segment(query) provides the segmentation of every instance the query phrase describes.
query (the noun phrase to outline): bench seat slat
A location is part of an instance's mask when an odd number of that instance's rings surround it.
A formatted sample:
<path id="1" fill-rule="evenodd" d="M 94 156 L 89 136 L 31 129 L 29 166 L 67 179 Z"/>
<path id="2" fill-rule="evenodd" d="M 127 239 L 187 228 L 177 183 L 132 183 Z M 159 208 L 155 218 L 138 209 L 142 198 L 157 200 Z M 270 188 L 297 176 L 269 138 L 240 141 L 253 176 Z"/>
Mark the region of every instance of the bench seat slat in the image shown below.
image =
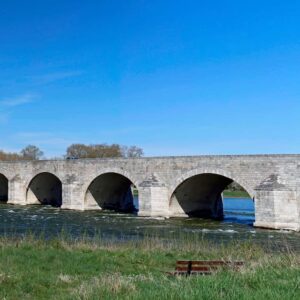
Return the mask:
<path id="1" fill-rule="evenodd" d="M 219 261 L 215 260 L 217 261 L 177 261 L 176 264 L 179 265 L 189 265 L 191 263 L 193 265 L 197 265 L 195 264 L 202 265 L 244 265 L 244 262 L 240 261 L 233 261 L 235 262 L 227 261 Z"/>
<path id="2" fill-rule="evenodd" d="M 186 275 L 184 276 L 193 275 L 207 275 L 211 274 L 219 269 L 225 268 L 229 268 L 235 270 L 239 270 L 239 267 L 243 266 L 245 262 L 241 261 L 234 261 L 212 260 L 192 261 L 184 260 L 180 260 L 176 262 L 176 265 L 175 272 L 168 272 L 169 275 Z"/>

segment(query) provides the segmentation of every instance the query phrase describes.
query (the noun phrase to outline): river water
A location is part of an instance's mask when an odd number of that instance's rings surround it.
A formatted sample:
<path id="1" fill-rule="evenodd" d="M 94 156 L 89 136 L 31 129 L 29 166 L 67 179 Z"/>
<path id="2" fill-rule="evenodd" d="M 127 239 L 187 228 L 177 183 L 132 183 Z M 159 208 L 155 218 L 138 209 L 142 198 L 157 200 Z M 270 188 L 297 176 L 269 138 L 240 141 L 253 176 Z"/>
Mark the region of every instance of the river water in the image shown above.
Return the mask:
<path id="1" fill-rule="evenodd" d="M 20 206 L 4 204 L 0 204 L 0 236 L 22 236 L 29 233 L 40 234 L 47 237 L 54 237 L 61 234 L 62 232 L 67 233 L 76 238 L 84 234 L 91 237 L 98 235 L 105 239 L 116 239 L 122 240 L 139 239 L 149 235 L 160 236 L 166 236 L 169 234 L 175 236 L 186 233 L 218 243 L 225 243 L 231 241 L 250 241 L 259 244 L 263 246 L 270 245 L 281 248 L 289 247 L 295 251 L 300 251 L 300 233 L 286 231 L 261 229 L 253 227 L 254 217 L 254 206 L 252 200 L 247 198 L 243 199 L 239 198 L 224 198 L 224 211 L 225 217 L 223 221 L 218 221 L 194 218 L 172 218 L 168 219 L 160 218 L 152 218 L 138 217 L 134 215 L 97 211 L 79 211 L 63 210 L 47 206 Z"/>

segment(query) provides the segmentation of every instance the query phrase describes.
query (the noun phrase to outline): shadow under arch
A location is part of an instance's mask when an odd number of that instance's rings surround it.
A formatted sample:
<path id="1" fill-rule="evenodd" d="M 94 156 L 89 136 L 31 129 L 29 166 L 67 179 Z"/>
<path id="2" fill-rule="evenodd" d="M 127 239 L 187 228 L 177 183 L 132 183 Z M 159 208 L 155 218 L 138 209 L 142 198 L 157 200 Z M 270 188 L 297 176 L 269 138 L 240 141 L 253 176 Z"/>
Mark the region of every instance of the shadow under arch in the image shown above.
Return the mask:
<path id="1" fill-rule="evenodd" d="M 8 178 L 2 174 L 0 174 L 0 202 L 5 203 L 8 201 Z"/>
<path id="2" fill-rule="evenodd" d="M 50 205 L 56 207 L 60 207 L 62 204 L 62 183 L 60 179 L 55 175 L 49 172 L 41 172 L 33 177 L 28 185 L 26 192 L 26 204 L 37 204 Z"/>
<path id="3" fill-rule="evenodd" d="M 253 199 L 253 193 L 250 194 L 246 188 L 233 178 L 216 173 L 209 172 L 197 173 L 194 171 L 189 175 L 184 176 L 172 191 L 170 198 L 170 216 L 184 216 L 208 218 L 221 219 L 224 217 L 223 204 L 223 199 L 222 194 L 226 187 L 233 182 L 238 183 Z"/>
<path id="4" fill-rule="evenodd" d="M 106 172 L 96 177 L 89 185 L 86 191 L 85 196 L 85 209 L 96 209 L 111 210 L 116 212 L 131 213 L 135 213 L 138 211 L 137 190 L 133 182 L 126 176 L 119 173 L 113 172 Z"/>

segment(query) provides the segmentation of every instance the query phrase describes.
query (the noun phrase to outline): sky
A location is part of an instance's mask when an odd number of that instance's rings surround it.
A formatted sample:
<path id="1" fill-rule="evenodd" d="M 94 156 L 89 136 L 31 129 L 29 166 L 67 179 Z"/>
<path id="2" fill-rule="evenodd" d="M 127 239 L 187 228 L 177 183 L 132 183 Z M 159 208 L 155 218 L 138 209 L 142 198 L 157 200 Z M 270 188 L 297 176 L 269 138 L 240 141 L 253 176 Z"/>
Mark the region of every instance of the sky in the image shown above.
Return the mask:
<path id="1" fill-rule="evenodd" d="M 0 6 L 0 149 L 7 151 L 19 151 L 30 143 L 36 145 L 44 151 L 46 157 L 63 156 L 68 145 L 75 143 L 118 143 L 124 145 L 137 145 L 143 148 L 146 156 L 221 154 L 300 153 L 300 1 L 212 0 L 208 1 L 130 0 L 42 0 L 2 0 Z"/>

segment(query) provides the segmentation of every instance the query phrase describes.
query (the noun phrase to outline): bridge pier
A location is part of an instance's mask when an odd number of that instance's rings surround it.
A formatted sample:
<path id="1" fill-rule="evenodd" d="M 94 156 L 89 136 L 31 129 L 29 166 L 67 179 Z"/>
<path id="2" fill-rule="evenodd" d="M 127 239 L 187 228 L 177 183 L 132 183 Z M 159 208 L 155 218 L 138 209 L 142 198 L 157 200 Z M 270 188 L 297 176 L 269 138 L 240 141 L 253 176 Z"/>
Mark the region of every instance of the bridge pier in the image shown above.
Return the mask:
<path id="1" fill-rule="evenodd" d="M 22 180 L 19 175 L 16 175 L 15 177 L 8 181 L 8 199 L 7 203 L 9 204 L 20 205 L 26 205 L 26 188 L 25 184 Z"/>
<path id="2" fill-rule="evenodd" d="M 299 193 L 296 186 L 294 188 L 286 185 L 286 180 L 277 174 L 272 174 L 258 184 L 255 188 L 256 195 L 255 204 L 255 221 L 254 226 L 259 227 L 275 229 L 283 229 L 300 231 L 300 200 Z"/>
<path id="3" fill-rule="evenodd" d="M 82 183 L 79 182 L 74 175 L 69 175 L 63 180 L 62 185 L 62 204 L 61 208 L 63 209 L 84 210 L 85 208 L 84 194 L 82 190 Z"/>
<path id="4" fill-rule="evenodd" d="M 153 187 L 144 187 L 139 189 L 139 207 L 138 216 L 161 217 L 169 217 L 168 196 L 168 192 L 166 188 L 164 187 L 155 186 Z"/>
<path id="5" fill-rule="evenodd" d="M 254 226 L 257 227 L 275 229 L 282 229 L 289 230 L 300 231 L 300 197 L 299 193 L 291 191 L 265 190 L 260 190 L 255 193 L 257 197 L 255 201 L 255 221 Z"/>
<path id="6" fill-rule="evenodd" d="M 167 188 L 164 183 L 163 183 L 152 173 L 148 178 L 138 185 L 139 197 L 139 209 L 138 216 L 164 217 L 169 217 L 169 192 Z"/>

